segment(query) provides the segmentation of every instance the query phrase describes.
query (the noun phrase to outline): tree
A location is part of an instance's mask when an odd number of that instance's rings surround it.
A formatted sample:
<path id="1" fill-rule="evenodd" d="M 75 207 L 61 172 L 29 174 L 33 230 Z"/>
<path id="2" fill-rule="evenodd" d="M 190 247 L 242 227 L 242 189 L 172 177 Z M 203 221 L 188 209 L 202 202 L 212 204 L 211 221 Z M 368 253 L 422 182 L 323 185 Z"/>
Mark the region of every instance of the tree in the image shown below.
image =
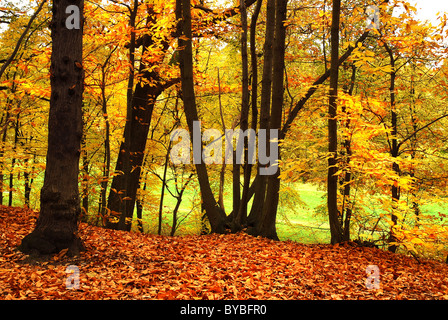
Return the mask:
<path id="1" fill-rule="evenodd" d="M 193 74 L 192 34 L 191 25 L 191 17 L 190 0 L 176 0 L 176 16 L 179 20 L 179 25 L 183 35 L 178 38 L 179 55 L 180 61 L 179 66 L 181 74 L 182 92 L 182 96 L 187 122 L 191 137 L 191 141 L 193 141 L 193 122 L 199 120 L 197 109 L 194 89 Z M 225 230 L 225 224 L 226 216 L 224 212 L 218 205 L 212 192 L 206 166 L 204 162 L 200 161 L 196 161 L 195 166 L 201 191 L 203 209 L 205 210 L 213 231 L 217 233 L 223 233 Z M 199 154 L 202 155 L 202 145 Z"/>
<path id="2" fill-rule="evenodd" d="M 337 169 L 337 117 L 338 79 L 338 71 L 339 67 L 338 63 L 339 41 L 339 28 L 341 0 L 333 0 L 331 32 L 331 54 L 330 77 L 329 105 L 328 114 L 328 153 L 329 151 L 328 162 L 327 191 L 327 203 L 332 244 L 343 241 L 343 235 L 340 223 L 339 222 L 339 213 L 337 199 L 338 182 Z"/>
<path id="3" fill-rule="evenodd" d="M 267 141 L 269 141 L 269 123 L 272 80 L 272 55 L 275 26 L 275 0 L 268 0 L 266 6 L 266 24 L 264 48 L 264 56 L 260 102 L 259 123 L 259 130 L 266 130 Z M 261 222 L 261 218 L 266 195 L 267 180 L 267 176 L 260 174 L 260 170 L 263 166 L 259 161 L 258 163 L 257 180 L 256 178 L 254 185 L 255 187 L 253 204 L 248 219 L 248 224 L 251 226 L 250 233 L 258 234 L 259 223 Z"/>
<path id="4" fill-rule="evenodd" d="M 13 51 L 9 57 L 4 61 L 2 61 L 3 63 L 0 69 L 0 78 L 1 78 L 4 72 L 14 59 L 18 52 L 22 42 L 31 27 L 33 22 L 39 14 L 47 0 L 43 0 L 38 7 L 34 13 L 31 17 L 25 29 L 17 42 L 15 47 Z M 0 86 L 0 90 L 4 89 Z"/>
<path id="5" fill-rule="evenodd" d="M 19 249 L 26 253 L 36 252 L 40 254 L 49 254 L 57 252 L 63 249 L 68 249 L 68 254 L 75 255 L 84 249 L 82 242 L 77 234 L 79 217 L 81 212 L 78 183 L 80 148 L 82 133 L 82 100 L 84 72 L 82 62 L 82 41 L 83 29 L 82 24 L 83 0 L 54 0 L 52 10 L 52 21 L 51 26 L 52 48 L 50 72 L 51 91 L 50 108 L 48 127 L 48 148 L 44 184 L 41 190 L 41 210 L 34 230 L 28 235 L 23 238 Z M 79 15 L 74 17 L 82 25 L 69 29 L 66 25 L 67 15 L 66 11 L 69 6 L 77 6 Z"/>
<path id="6" fill-rule="evenodd" d="M 134 72 L 133 67 L 129 79 L 127 106 L 127 119 L 122 142 L 115 169 L 116 174 L 113 179 L 108 200 L 108 208 L 116 218 L 108 222 L 107 227 L 117 229 L 130 230 L 143 159 L 145 149 L 154 106 L 158 97 L 168 88 L 174 84 L 178 83 L 180 79 L 176 76 L 166 77 L 161 64 L 173 38 L 178 36 L 179 29 L 175 28 L 160 27 L 160 13 L 152 6 L 148 6 L 146 27 L 139 38 L 135 37 L 135 29 L 131 26 L 135 24 L 139 2 L 135 0 L 133 8 L 125 4 L 130 12 L 131 39 L 129 43 L 130 63 L 132 67 L 135 49 L 142 46 L 141 56 L 150 55 L 150 47 L 163 47 L 163 50 L 156 50 L 157 59 L 152 58 L 150 63 L 141 58 L 139 70 L 141 76 L 132 94 Z M 226 10 L 224 14 L 218 14 L 202 6 L 195 6 L 200 10 L 204 10 L 212 15 L 211 24 L 224 20 L 228 17 L 236 15 L 238 11 L 233 8 Z M 198 22 L 200 28 L 205 29 L 210 27 L 209 23 L 203 25 Z M 246 6 L 253 4 L 256 0 L 248 0 Z M 162 28 L 165 32 L 159 32 Z"/>
<path id="7" fill-rule="evenodd" d="M 283 111 L 284 81 L 285 53 L 285 45 L 286 27 L 285 23 L 287 16 L 287 0 L 276 0 L 275 15 L 275 25 L 273 49 L 272 88 L 272 99 L 270 117 L 269 129 L 279 131 L 281 127 Z M 268 176 L 267 180 L 266 195 L 259 227 L 258 233 L 262 236 L 273 239 L 278 239 L 276 228 L 276 222 L 277 208 L 279 199 L 280 183 L 280 169 L 277 168 L 274 174 Z M 277 151 L 279 142 L 277 137 L 277 140 L 272 142 L 277 144 Z M 278 160 L 280 160 L 280 151 L 278 155 Z M 274 165 L 278 168 L 278 163 Z"/>

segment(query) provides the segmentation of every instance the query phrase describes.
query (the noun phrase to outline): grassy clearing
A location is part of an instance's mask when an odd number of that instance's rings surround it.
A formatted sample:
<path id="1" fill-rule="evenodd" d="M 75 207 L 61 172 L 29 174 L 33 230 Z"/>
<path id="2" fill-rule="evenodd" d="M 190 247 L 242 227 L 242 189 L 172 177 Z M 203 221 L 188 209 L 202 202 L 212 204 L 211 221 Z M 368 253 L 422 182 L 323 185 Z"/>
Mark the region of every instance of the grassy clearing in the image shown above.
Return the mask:
<path id="1" fill-rule="evenodd" d="M 328 243 L 330 238 L 328 220 L 324 215 L 315 213 L 317 208 L 325 203 L 325 192 L 321 190 L 316 186 L 312 184 L 298 183 L 283 184 L 281 192 L 277 223 L 277 229 L 280 239 L 284 240 L 288 239 L 303 243 Z M 188 235 L 200 233 L 200 219 L 198 186 L 194 183 L 185 190 L 182 203 L 178 213 L 178 219 L 184 219 L 175 235 Z M 172 212 L 176 204 L 176 199 L 166 191 L 163 206 L 162 234 L 169 234 L 172 222 Z M 159 201 L 145 210 L 143 221 L 145 230 L 149 233 L 157 233 L 158 219 L 158 211 Z M 229 184 L 224 190 L 224 205 L 228 214 L 231 210 L 232 206 L 232 191 Z M 160 192 L 161 185 L 154 189 L 153 195 L 157 196 Z M 168 185 L 173 190 L 173 184 L 169 182 Z"/>
<path id="2" fill-rule="evenodd" d="M 277 226 L 277 232 L 280 239 L 284 240 L 288 239 L 303 243 L 328 243 L 330 239 L 328 220 L 324 215 L 317 213 L 316 209 L 324 205 L 326 200 L 324 191 L 320 190 L 316 185 L 306 183 L 294 182 L 296 183 L 283 184 L 282 187 L 278 213 Z"/>
<path id="3" fill-rule="evenodd" d="M 329 243 L 330 239 L 328 220 L 326 213 L 326 191 L 311 183 L 293 182 L 295 183 L 282 183 L 279 207 L 277 218 L 277 233 L 281 240 L 291 240 L 306 244 L 319 243 Z M 175 234 L 182 236 L 199 234 L 201 226 L 200 222 L 201 214 L 200 209 L 199 186 L 195 180 L 190 182 L 183 196 L 183 200 L 178 212 L 178 221 L 181 222 Z M 364 201 L 364 205 L 356 211 L 352 220 L 352 230 L 351 235 L 352 239 L 371 235 L 367 232 L 362 228 L 376 220 L 382 215 L 386 216 L 381 221 L 384 230 L 389 230 L 385 220 L 391 215 L 378 206 L 378 196 L 368 196 Z M 157 234 L 158 224 L 158 213 L 160 201 L 161 182 L 155 177 L 146 194 L 143 216 L 144 233 Z M 448 225 L 448 201 L 441 198 L 439 202 L 426 204 L 420 207 L 422 216 L 434 223 Z M 170 235 L 173 216 L 172 213 L 177 201 L 170 193 L 166 191 L 163 206 L 162 235 Z M 34 179 L 31 197 L 31 208 L 38 209 L 40 188 L 43 181 L 43 172 Z M 23 188 L 23 180 L 14 180 L 15 190 L 13 200 L 13 206 L 22 207 L 24 203 Z M 232 192 L 231 187 L 229 183 L 224 191 L 224 204 L 227 212 L 231 212 L 232 204 Z M 94 192 L 90 196 L 90 214 L 95 215 L 98 209 L 97 198 L 99 194 Z M 3 205 L 8 203 L 8 192 L 4 191 Z M 173 192 L 174 183 L 171 179 L 167 184 Z M 214 190 L 218 189 L 216 180 L 212 182 Z M 375 238 L 380 234 L 373 234 Z"/>

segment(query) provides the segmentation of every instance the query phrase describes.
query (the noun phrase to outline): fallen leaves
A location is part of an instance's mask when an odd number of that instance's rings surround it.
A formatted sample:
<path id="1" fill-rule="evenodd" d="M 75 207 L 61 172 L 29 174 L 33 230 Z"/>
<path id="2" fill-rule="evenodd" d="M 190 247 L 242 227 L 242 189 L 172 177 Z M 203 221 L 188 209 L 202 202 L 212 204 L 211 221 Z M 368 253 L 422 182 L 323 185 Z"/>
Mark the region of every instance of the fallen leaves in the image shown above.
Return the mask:
<path id="1" fill-rule="evenodd" d="M 79 233 L 87 249 L 80 257 L 68 258 L 63 250 L 48 262 L 24 263 L 25 256 L 15 250 L 22 238 L 32 230 L 36 212 L 29 210 L 1 206 L 0 211 L 0 299 L 448 299 L 448 266 L 434 261 L 426 260 L 419 264 L 412 258 L 372 248 L 362 248 L 349 245 L 305 245 L 289 241 L 280 242 L 243 234 L 173 237 L 147 235 L 105 229 L 81 224 Z M 377 265 L 380 272 L 380 289 L 370 290 L 366 288 L 366 268 L 370 265 Z M 71 291 L 65 287 L 68 275 L 65 270 L 70 264 L 79 267 L 79 288 Z"/>

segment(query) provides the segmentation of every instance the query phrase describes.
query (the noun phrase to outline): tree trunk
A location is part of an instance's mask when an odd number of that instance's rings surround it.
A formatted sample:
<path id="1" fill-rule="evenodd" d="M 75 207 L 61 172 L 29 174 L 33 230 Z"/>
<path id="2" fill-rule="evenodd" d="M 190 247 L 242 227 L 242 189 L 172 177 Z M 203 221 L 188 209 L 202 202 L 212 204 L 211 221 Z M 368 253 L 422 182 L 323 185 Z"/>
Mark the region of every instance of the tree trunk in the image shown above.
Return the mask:
<path id="1" fill-rule="evenodd" d="M 168 145 L 167 152 L 165 157 L 164 170 L 162 180 L 162 184 L 160 200 L 159 206 L 158 221 L 158 235 L 161 235 L 162 229 L 163 209 L 163 205 L 166 186 L 167 178 L 167 171 L 169 163 L 170 154 L 171 148 L 171 141 L 172 143 L 171 139 Z"/>
<path id="2" fill-rule="evenodd" d="M 30 172 L 32 172 L 36 161 L 36 152 L 31 150 L 31 144 L 33 139 L 32 135 L 28 137 L 24 136 L 22 132 L 22 137 L 21 146 L 24 147 L 25 152 L 28 156 L 24 160 L 24 166 L 26 169 L 24 172 L 24 203 L 25 207 L 30 208 L 30 197 L 32 189 L 33 179 L 34 178 L 30 178 Z M 32 164 L 29 157 L 32 153 L 33 158 L 32 159 Z"/>
<path id="3" fill-rule="evenodd" d="M 7 110 L 6 115 L 6 120 L 4 126 L 2 138 L 2 142 L 0 152 L 0 158 L 4 158 L 5 145 L 7 134 L 8 125 L 7 120 L 9 117 L 9 113 Z M 3 205 L 3 201 L 4 183 L 4 175 L 3 171 L 4 169 L 4 165 L 3 160 L 0 164 L 0 205 Z"/>
<path id="4" fill-rule="evenodd" d="M 283 96 L 284 90 L 283 83 L 284 79 L 285 57 L 285 43 L 286 27 L 284 22 L 287 17 L 287 0 L 276 0 L 275 33 L 273 48 L 273 72 L 272 95 L 272 104 L 270 118 L 270 129 L 279 131 L 281 129 L 283 109 Z M 276 229 L 276 217 L 279 198 L 280 182 L 280 171 L 278 167 L 275 174 L 268 176 L 267 181 L 267 189 L 265 203 L 263 207 L 262 220 L 259 226 L 259 235 L 269 238 L 278 240 Z M 279 143 L 277 138 L 277 141 L 273 141 L 268 143 Z M 280 160 L 280 152 L 277 159 Z"/>
<path id="5" fill-rule="evenodd" d="M 343 225 L 343 237 L 344 241 L 350 241 L 350 223 L 352 214 L 352 210 L 353 206 L 351 199 L 351 192 L 352 174 L 350 168 L 350 162 L 352 155 L 351 141 L 351 137 L 346 137 L 343 142 L 342 145 L 345 152 L 345 156 L 342 160 L 342 164 L 344 168 L 345 173 L 343 177 L 341 194 L 343 195 L 343 198 L 341 210 L 342 215 L 341 218 L 341 222 Z M 350 82 L 345 86 L 344 90 L 348 95 L 352 96 L 356 77 L 356 66 L 352 63 L 351 67 L 352 71 Z M 347 111 L 345 105 L 342 108 L 342 113 L 348 115 L 344 125 L 347 131 L 350 129 L 350 124 L 349 111 Z"/>
<path id="6" fill-rule="evenodd" d="M 89 208 L 89 168 L 90 162 L 88 158 L 87 141 L 86 133 L 84 130 L 81 141 L 82 165 L 81 169 L 82 181 L 82 190 L 81 194 L 82 202 L 82 221 L 87 222 Z M 84 127 L 85 125 L 84 121 L 83 123 Z"/>
<path id="7" fill-rule="evenodd" d="M 30 160 L 29 158 L 25 158 L 24 160 L 24 164 L 27 169 L 27 170 L 24 171 L 24 203 L 25 207 L 29 208 L 30 206 L 31 182 L 32 184 L 32 182 L 30 178 L 30 174 L 28 170 L 33 166 L 31 165 L 30 164 Z"/>
<path id="8" fill-rule="evenodd" d="M 10 119 L 11 104 L 11 100 L 8 98 L 6 102 L 6 112 L 4 118 L 5 122 L 1 121 L 3 129 L 2 136 L 2 141 L 0 153 L 0 157 L 2 158 L 4 157 L 5 149 L 5 145 L 7 138 L 7 133 L 9 125 Z M 0 205 L 4 204 L 3 203 L 3 194 L 5 185 L 4 180 L 4 160 L 0 165 Z M 16 89 L 16 86 L 14 82 L 11 89 L 12 94 Z M 15 74 L 13 78 L 14 80 L 15 78 Z M 2 119 L 3 121 L 3 117 L 2 115 Z"/>
<path id="9" fill-rule="evenodd" d="M 251 127 L 253 130 L 257 130 L 258 116 L 258 102 L 257 104 L 258 96 L 258 69 L 256 47 L 256 29 L 258 17 L 261 9 L 262 4 L 263 0 L 257 0 L 256 6 L 251 18 L 250 29 L 250 43 L 251 65 L 252 76 L 251 101 L 251 110 L 252 112 Z M 243 216 L 245 214 L 245 218 L 244 225 L 250 225 L 249 218 L 247 215 L 247 204 L 252 196 L 254 191 L 251 192 L 250 180 L 253 164 L 246 162 L 244 169 L 244 181 L 242 199 L 242 205 L 246 207 L 241 208 Z M 254 186 L 259 184 L 257 182 L 255 185 L 255 178 L 252 186 Z M 248 185 L 245 184 L 248 179 Z M 259 179 L 262 176 L 258 176 Z"/>
<path id="10" fill-rule="evenodd" d="M 14 169 L 15 164 L 16 160 L 13 156 L 11 163 L 11 170 L 9 180 L 9 190 L 10 190 L 9 194 L 9 198 L 8 205 L 12 207 L 13 199 L 14 179 L 13 169 Z M 19 133 L 20 117 L 20 113 L 18 113 L 16 118 L 14 134 L 14 142 L 13 151 L 15 154 L 17 147 L 17 145 Z"/>
<path id="11" fill-rule="evenodd" d="M 135 205 L 136 197 L 144 155 L 152 114 L 157 97 L 167 88 L 179 81 L 175 78 L 164 81 L 155 64 L 159 62 L 153 62 L 149 63 L 141 58 L 138 75 L 139 73 L 142 79 L 136 84 L 134 92 L 132 94 L 131 80 L 128 86 L 128 101 L 127 120 L 124 132 L 124 142 L 121 143 L 120 150 L 115 168 L 115 172 L 120 174 L 114 176 L 109 194 L 108 203 L 108 207 L 111 213 L 116 219 L 108 219 L 106 227 L 114 229 L 126 230 L 130 230 Z M 137 41 L 142 47 L 142 51 L 141 56 L 144 56 L 149 47 L 159 40 L 156 33 L 142 35 Z M 147 6 L 148 14 L 147 26 L 151 26 L 156 16 L 151 6 Z M 169 45 L 168 41 L 162 41 L 162 51 L 168 49 Z M 131 48 L 136 40 L 131 39 Z"/>
<path id="12" fill-rule="evenodd" d="M 247 12 L 245 2 L 240 0 L 240 10 L 242 26 L 241 45 L 242 67 L 242 96 L 240 129 L 245 133 L 249 126 L 249 101 L 250 97 L 249 88 L 248 54 L 247 41 Z M 251 165 L 249 164 L 248 143 L 249 137 L 245 136 L 244 139 L 244 150 L 243 179 L 243 188 L 241 197 L 232 227 L 235 231 L 239 231 L 247 223 L 247 212 L 248 192 L 250 184 L 251 172 Z"/>
<path id="13" fill-rule="evenodd" d="M 191 137 L 191 141 L 193 141 L 193 132 L 198 129 L 194 127 L 194 121 L 199 121 L 195 97 L 193 75 L 192 41 L 191 22 L 190 0 L 176 0 L 176 18 L 180 20 L 181 29 L 184 37 L 179 37 L 178 42 L 180 62 L 179 65 L 181 73 L 182 91 L 185 112 Z M 212 192 L 205 164 L 201 159 L 195 159 L 194 161 L 200 187 L 202 199 L 202 206 L 205 211 L 210 223 L 212 229 L 211 231 L 215 233 L 224 233 L 226 216 L 224 212 L 217 203 Z M 202 145 L 200 145 L 200 151 L 199 155 L 202 155 Z"/>
<path id="14" fill-rule="evenodd" d="M 417 155 L 418 140 L 417 138 L 418 124 L 418 119 L 416 111 L 415 98 L 416 100 L 415 86 L 415 82 L 414 78 L 416 71 L 416 65 L 413 60 L 411 63 L 412 68 L 410 88 L 411 103 L 410 104 L 410 114 L 413 132 L 411 140 L 411 158 L 412 160 L 416 159 Z M 410 177 L 414 180 L 412 192 L 413 201 L 412 202 L 412 206 L 416 219 L 416 225 L 418 229 L 419 223 L 420 219 L 421 211 L 419 203 L 417 199 L 418 184 L 418 180 L 415 176 L 415 167 L 413 164 L 410 169 Z"/>
<path id="15" fill-rule="evenodd" d="M 259 128 L 261 130 L 266 130 L 267 145 L 269 144 L 269 129 L 270 107 L 272 80 L 272 69 L 273 43 L 275 28 L 275 0 L 268 0 L 266 10 L 267 14 L 266 21 L 266 25 L 264 49 L 264 58 L 261 93 Z M 257 181 L 256 181 L 254 198 L 251 210 L 248 219 L 248 223 L 251 228 L 250 233 L 258 233 L 258 225 L 261 220 L 262 211 L 265 200 L 267 184 L 267 177 L 264 175 L 260 175 L 260 169 L 264 166 L 258 161 Z M 266 152 L 269 152 L 269 147 L 266 146 Z"/>
<path id="16" fill-rule="evenodd" d="M 128 7 L 130 12 L 129 15 L 130 36 L 129 51 L 129 72 L 127 90 L 127 103 L 126 122 L 124 130 L 124 140 L 120 146 L 120 150 L 116 165 L 116 173 L 121 174 L 114 176 L 109 196 L 108 205 L 111 215 L 106 221 L 106 228 L 127 230 L 126 222 L 130 222 L 127 218 L 126 220 L 129 201 L 122 198 L 130 198 L 127 194 L 128 192 L 129 176 L 131 172 L 130 167 L 130 154 L 131 132 L 132 110 L 135 69 L 135 54 L 136 44 L 135 25 L 139 4 L 138 0 L 134 0 L 132 8 Z M 145 50 L 145 46 L 143 46 L 143 53 Z M 130 231 L 130 223 L 129 224 Z"/>
<path id="17" fill-rule="evenodd" d="M 143 200 L 141 196 L 140 198 L 136 200 L 136 207 L 137 223 L 138 221 L 137 225 L 139 232 L 143 233 L 144 232 L 143 225 Z M 144 191 L 146 191 L 146 186 L 147 186 L 146 182 L 145 182 L 142 189 Z"/>
<path id="18" fill-rule="evenodd" d="M 114 176 L 109 194 L 108 203 L 108 207 L 113 215 L 119 219 L 119 221 L 108 221 L 107 226 L 109 228 L 129 231 L 131 227 L 131 222 L 135 206 L 135 202 L 146 145 L 152 114 L 157 97 L 161 94 L 166 87 L 161 81 L 159 74 L 155 70 L 147 71 L 152 68 L 142 60 L 140 64 L 139 72 L 146 81 L 140 81 L 136 86 L 132 99 L 132 106 L 129 119 L 126 123 L 124 136 L 125 140 L 120 147 L 120 151 L 116 165 L 115 172 L 121 172 L 121 174 Z M 144 35 L 142 56 L 152 42 L 150 35 Z"/>
<path id="19" fill-rule="evenodd" d="M 172 226 L 170 234 L 170 236 L 174 236 L 176 230 L 178 226 L 178 216 L 177 216 L 182 200 L 183 194 L 188 185 L 192 178 L 193 174 L 190 174 L 185 183 L 181 188 L 180 192 L 177 187 L 177 183 L 176 181 L 176 186 L 177 194 L 176 199 L 177 199 L 175 207 L 173 210 L 173 215 Z"/>
<path id="20" fill-rule="evenodd" d="M 83 0 L 54 0 L 52 9 L 53 19 L 51 25 L 52 48 L 50 72 L 51 93 L 48 129 L 48 145 L 44 183 L 41 192 L 41 209 L 34 231 L 23 239 L 19 249 L 24 253 L 52 254 L 68 247 L 68 255 L 77 255 L 84 247 L 77 233 L 79 216 L 81 211 L 78 184 L 80 145 L 82 134 L 82 99 L 83 87 L 82 44 Z M 79 10 L 80 28 L 66 29 L 66 8 L 70 5 L 75 5 Z"/>
<path id="21" fill-rule="evenodd" d="M 395 80 L 396 76 L 395 63 L 395 58 L 394 60 L 392 49 L 385 42 L 384 46 L 389 56 L 391 69 L 390 76 L 390 85 L 389 89 L 390 95 L 391 117 L 391 125 L 392 129 L 391 140 L 391 146 L 390 153 L 393 158 L 397 158 L 399 153 L 399 148 L 397 136 L 398 132 L 398 117 L 395 106 Z M 398 221 L 398 219 L 394 212 L 397 208 L 400 197 L 400 190 L 397 182 L 392 184 L 391 188 L 392 198 L 392 212 L 391 219 L 393 224 L 390 229 L 388 242 L 396 242 L 397 239 L 394 233 L 394 228 Z M 398 179 L 400 173 L 400 167 L 398 163 L 394 161 L 392 165 L 392 168 Z M 393 244 L 388 247 L 389 252 L 396 252 L 398 246 L 395 244 Z"/>
<path id="22" fill-rule="evenodd" d="M 103 164 L 103 176 L 101 182 L 101 188 L 100 201 L 98 213 L 98 216 L 105 217 L 107 212 L 106 207 L 106 199 L 107 189 L 109 181 L 110 175 L 110 134 L 110 124 L 108 114 L 106 92 L 107 70 L 109 63 L 110 57 L 111 59 L 113 52 L 119 47 L 117 46 L 111 51 L 109 55 L 106 59 L 101 68 L 101 88 L 102 110 L 103 115 L 105 123 L 104 153 Z"/>
<path id="23" fill-rule="evenodd" d="M 223 160 L 223 162 L 221 165 L 219 182 L 218 203 L 218 204 L 225 213 L 224 198 L 225 173 L 226 164 Z M 221 89 L 220 72 L 218 67 L 217 71 L 218 83 L 218 98 L 220 114 L 221 121 L 222 127 L 222 132 L 226 132 L 226 127 L 223 114 L 223 111 L 221 99 Z"/>
<path id="24" fill-rule="evenodd" d="M 340 213 L 338 209 L 337 199 L 338 181 L 338 177 L 335 175 L 337 171 L 337 118 L 336 120 L 337 112 L 338 68 L 339 70 L 338 60 L 339 38 L 340 4 L 341 4 L 340 0 L 333 0 L 331 35 L 331 54 L 330 77 L 330 81 L 328 121 L 328 149 L 329 153 L 328 164 L 327 189 L 327 204 L 332 244 L 338 243 L 343 241 L 342 228 L 339 217 Z"/>

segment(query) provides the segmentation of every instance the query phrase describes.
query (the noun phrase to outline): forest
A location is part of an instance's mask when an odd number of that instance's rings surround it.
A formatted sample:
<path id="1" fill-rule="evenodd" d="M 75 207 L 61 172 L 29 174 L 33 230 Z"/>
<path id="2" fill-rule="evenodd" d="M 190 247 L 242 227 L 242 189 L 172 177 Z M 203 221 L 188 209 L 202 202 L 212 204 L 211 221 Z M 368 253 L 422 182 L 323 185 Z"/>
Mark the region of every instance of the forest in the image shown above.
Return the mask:
<path id="1" fill-rule="evenodd" d="M 0 0 L 0 282 L 3 299 L 448 299 L 448 23 L 448 8 L 428 20 L 418 18 L 419 7 L 405 0 L 59 0 Z"/>

